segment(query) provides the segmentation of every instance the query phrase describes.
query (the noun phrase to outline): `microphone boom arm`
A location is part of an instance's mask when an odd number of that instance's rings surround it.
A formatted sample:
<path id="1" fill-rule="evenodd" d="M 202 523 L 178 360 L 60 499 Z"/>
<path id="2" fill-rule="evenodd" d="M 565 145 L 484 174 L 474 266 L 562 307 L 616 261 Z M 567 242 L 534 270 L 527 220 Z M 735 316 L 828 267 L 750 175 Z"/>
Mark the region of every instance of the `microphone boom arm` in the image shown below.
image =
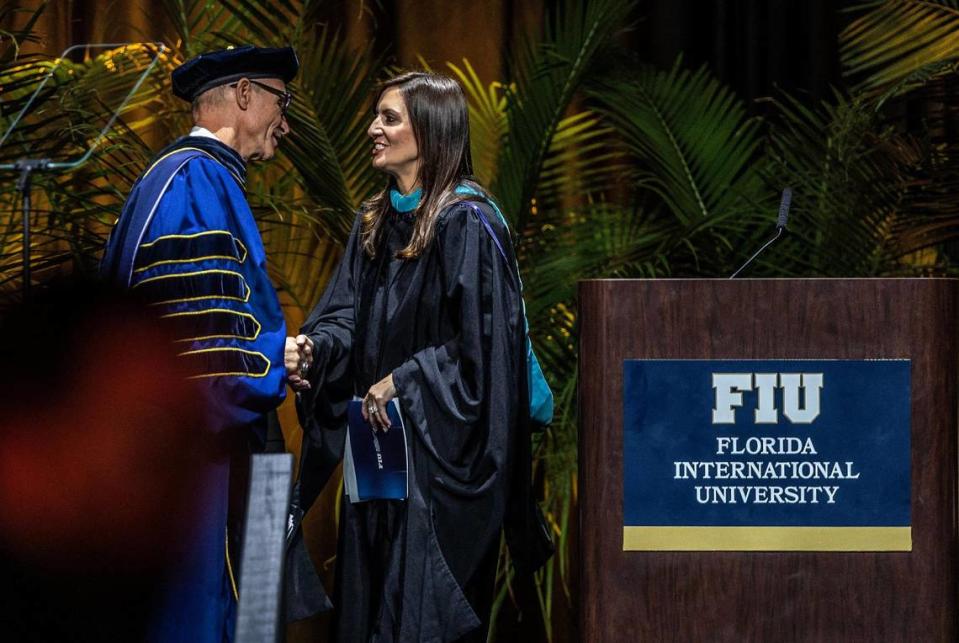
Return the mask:
<path id="1" fill-rule="evenodd" d="M 783 227 L 777 227 L 776 233 L 761 247 L 741 266 L 728 278 L 730 279 L 734 279 L 757 257 L 770 245 L 780 238 L 785 228 Z"/>
<path id="2" fill-rule="evenodd" d="M 775 235 L 771 238 L 729 277 L 729 279 L 734 279 L 769 246 L 781 237 L 783 232 L 786 228 L 789 210 L 792 198 L 792 192 L 791 188 L 787 187 L 783 189 L 777 220 Z"/>

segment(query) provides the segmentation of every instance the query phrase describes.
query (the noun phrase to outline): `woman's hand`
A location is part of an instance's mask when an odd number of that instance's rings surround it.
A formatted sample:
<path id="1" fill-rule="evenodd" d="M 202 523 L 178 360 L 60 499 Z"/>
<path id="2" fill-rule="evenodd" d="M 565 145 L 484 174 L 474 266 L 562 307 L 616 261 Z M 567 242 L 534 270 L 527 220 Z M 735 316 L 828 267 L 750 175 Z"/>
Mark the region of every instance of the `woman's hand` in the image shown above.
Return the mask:
<path id="1" fill-rule="evenodd" d="M 392 428 L 386 409 L 388 402 L 396 396 L 396 390 L 394 386 L 392 373 L 372 386 L 363 398 L 362 413 L 364 419 L 372 425 L 374 429 L 381 429 L 385 432 Z"/>
<path id="2" fill-rule="evenodd" d="M 287 337 L 284 354 L 284 364 L 286 369 L 288 382 L 292 389 L 297 392 L 310 389 L 310 384 L 307 378 L 307 374 L 313 360 L 313 342 L 306 335 L 299 335 L 295 337 Z"/>

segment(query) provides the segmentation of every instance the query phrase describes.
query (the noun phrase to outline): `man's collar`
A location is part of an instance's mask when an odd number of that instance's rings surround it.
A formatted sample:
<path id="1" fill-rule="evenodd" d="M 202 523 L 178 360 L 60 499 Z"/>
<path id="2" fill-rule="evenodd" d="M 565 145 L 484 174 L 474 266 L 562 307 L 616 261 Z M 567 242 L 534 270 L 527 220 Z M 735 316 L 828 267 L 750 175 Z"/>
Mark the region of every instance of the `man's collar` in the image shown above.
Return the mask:
<path id="1" fill-rule="evenodd" d="M 186 148 L 200 149 L 210 155 L 227 168 L 241 186 L 245 186 L 246 178 L 246 164 L 237 151 L 224 143 L 211 132 L 205 128 L 194 126 L 189 135 L 179 138 L 161 151 L 158 157 L 164 156 L 179 149 Z"/>
<path id="2" fill-rule="evenodd" d="M 211 138 L 219 141 L 222 143 L 223 141 L 212 132 L 209 130 L 201 126 L 195 126 L 190 130 L 189 136 Z"/>

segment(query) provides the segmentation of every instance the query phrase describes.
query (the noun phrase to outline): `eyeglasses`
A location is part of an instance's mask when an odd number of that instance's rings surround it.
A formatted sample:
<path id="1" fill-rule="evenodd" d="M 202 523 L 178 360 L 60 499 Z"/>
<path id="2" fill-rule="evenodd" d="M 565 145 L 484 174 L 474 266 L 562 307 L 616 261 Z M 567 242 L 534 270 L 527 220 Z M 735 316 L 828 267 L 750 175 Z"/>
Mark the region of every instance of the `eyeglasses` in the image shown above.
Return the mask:
<path id="1" fill-rule="evenodd" d="M 286 117 L 289 108 L 293 100 L 293 94 L 289 91 L 282 91 L 261 82 L 251 79 L 247 79 L 251 84 L 255 85 L 268 92 L 278 97 L 277 103 L 283 116 Z M 234 83 L 229 86 L 234 87 L 239 83 Z"/>

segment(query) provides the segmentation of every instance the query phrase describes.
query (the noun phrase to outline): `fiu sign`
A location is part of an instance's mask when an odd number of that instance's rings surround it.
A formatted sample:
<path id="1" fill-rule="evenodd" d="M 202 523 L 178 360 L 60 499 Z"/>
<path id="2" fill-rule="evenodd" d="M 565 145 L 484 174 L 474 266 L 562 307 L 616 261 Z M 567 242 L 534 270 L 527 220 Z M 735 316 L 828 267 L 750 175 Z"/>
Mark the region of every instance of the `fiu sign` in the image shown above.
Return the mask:
<path id="1" fill-rule="evenodd" d="M 743 392 L 756 390 L 757 401 L 754 413 L 754 424 L 779 424 L 779 415 L 776 405 L 777 388 L 781 391 L 785 418 L 793 424 L 811 424 L 820 413 L 820 395 L 823 384 L 823 373 L 713 373 L 712 380 L 715 397 L 712 419 L 713 424 L 735 424 L 735 408 L 743 406 Z M 800 405 L 800 396 L 804 396 L 804 405 Z"/>
<path id="2" fill-rule="evenodd" d="M 906 360 L 725 361 L 709 360 L 627 360 L 624 364 L 624 550 L 902 551 L 911 549 L 910 460 L 910 362 Z"/>

